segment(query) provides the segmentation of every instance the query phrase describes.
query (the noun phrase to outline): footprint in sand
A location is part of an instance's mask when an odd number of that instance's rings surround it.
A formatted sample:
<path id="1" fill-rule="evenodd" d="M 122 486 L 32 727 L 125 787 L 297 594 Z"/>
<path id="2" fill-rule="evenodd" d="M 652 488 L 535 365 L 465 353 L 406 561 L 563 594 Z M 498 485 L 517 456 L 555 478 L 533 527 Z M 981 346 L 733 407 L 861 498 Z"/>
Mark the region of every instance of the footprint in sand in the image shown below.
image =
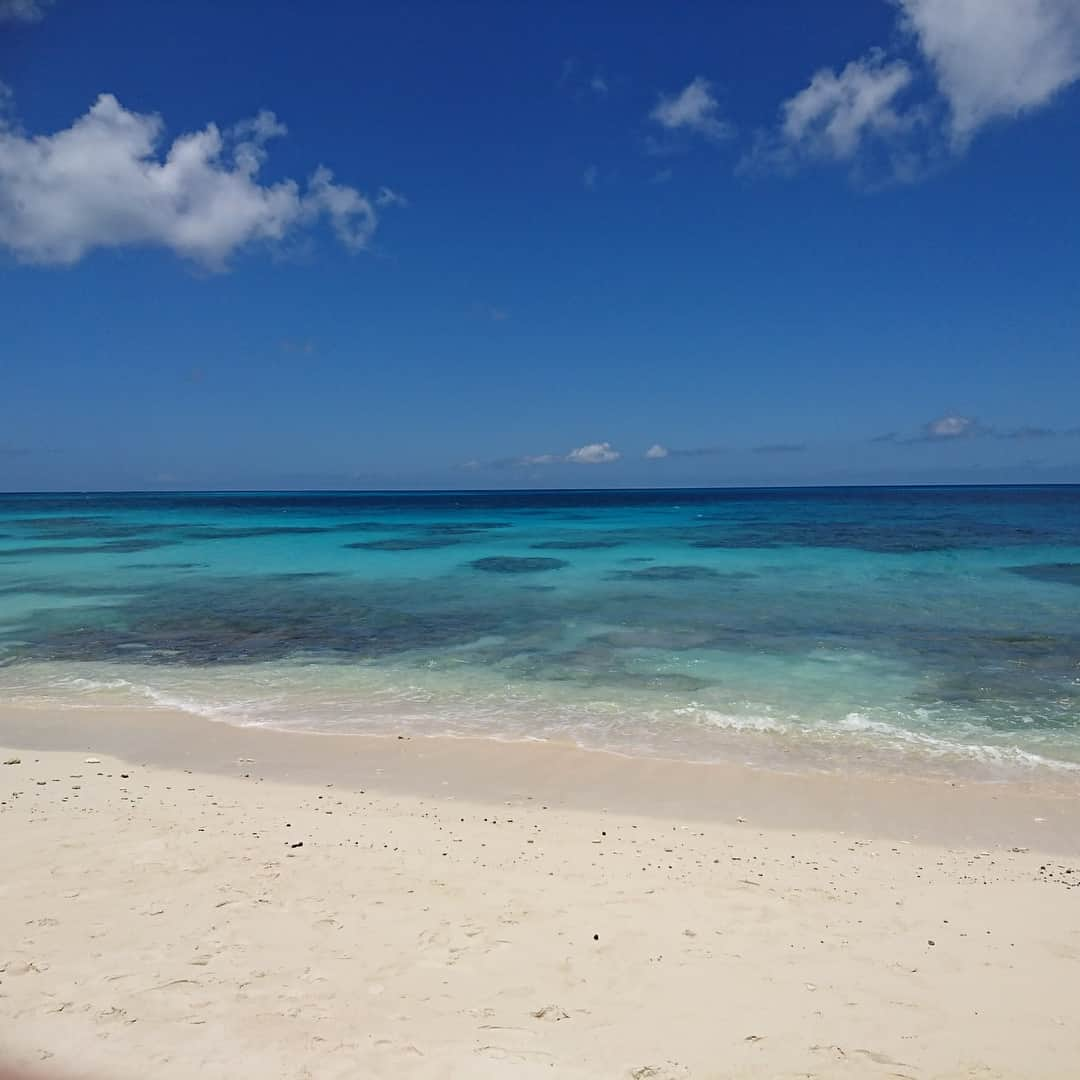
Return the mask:
<path id="1" fill-rule="evenodd" d="M 676 1063 L 670 1062 L 662 1066 L 646 1065 L 629 1070 L 629 1076 L 634 1080 L 685 1080 L 690 1074 L 687 1068 Z"/>

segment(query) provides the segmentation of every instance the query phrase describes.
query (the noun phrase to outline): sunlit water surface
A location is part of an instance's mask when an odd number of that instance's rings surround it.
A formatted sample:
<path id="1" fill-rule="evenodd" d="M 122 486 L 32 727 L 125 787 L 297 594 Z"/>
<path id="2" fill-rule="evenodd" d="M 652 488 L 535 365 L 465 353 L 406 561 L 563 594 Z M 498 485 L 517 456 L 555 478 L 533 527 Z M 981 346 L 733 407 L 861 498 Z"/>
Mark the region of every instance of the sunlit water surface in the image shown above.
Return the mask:
<path id="1" fill-rule="evenodd" d="M 1080 487 L 500 493 L 0 496 L 0 701 L 35 707 L 150 706 L 231 722 L 346 732 L 444 733 L 512 738 L 557 738 L 630 753 L 844 770 L 854 764 L 991 777 L 1080 772 Z"/>

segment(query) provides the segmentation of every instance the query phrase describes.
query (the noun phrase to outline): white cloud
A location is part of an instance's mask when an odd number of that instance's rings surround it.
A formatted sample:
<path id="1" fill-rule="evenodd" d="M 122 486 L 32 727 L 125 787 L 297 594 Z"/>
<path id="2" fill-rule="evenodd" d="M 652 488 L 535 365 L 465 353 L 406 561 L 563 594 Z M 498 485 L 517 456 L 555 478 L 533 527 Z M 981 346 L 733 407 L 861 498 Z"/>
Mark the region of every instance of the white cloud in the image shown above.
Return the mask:
<path id="1" fill-rule="evenodd" d="M 568 463 L 588 465 L 605 464 L 620 460 L 622 455 L 607 442 L 587 444 L 564 455 L 549 453 L 502 458 L 482 463 L 483 467 L 497 469 L 563 465 Z"/>
<path id="2" fill-rule="evenodd" d="M 43 18 L 46 10 L 54 0 L 0 0 L 0 23 L 7 22 L 19 22 L 30 23 L 39 21 Z"/>
<path id="3" fill-rule="evenodd" d="M 910 446 L 933 442 L 943 442 L 973 439 L 993 439 L 1013 442 L 1050 439 L 1080 433 L 1080 429 L 1063 431 L 1042 426 L 1030 425 L 1008 428 L 985 424 L 975 418 L 955 413 L 947 413 L 922 425 L 919 434 L 905 437 L 894 431 L 873 437 L 870 442 Z"/>
<path id="4" fill-rule="evenodd" d="M 590 89 L 596 94 L 603 97 L 607 96 L 609 92 L 609 86 L 605 78 L 599 74 L 595 74 L 590 81 Z"/>
<path id="5" fill-rule="evenodd" d="M 649 118 L 667 130 L 676 131 L 687 130 L 715 140 L 727 138 L 734 132 L 732 126 L 719 117 L 719 105 L 712 92 L 711 82 L 701 76 L 697 76 L 676 96 L 663 95 L 649 114 Z"/>
<path id="6" fill-rule="evenodd" d="M 901 26 L 920 53 L 910 61 L 873 49 L 838 72 L 827 67 L 817 72 L 806 87 L 782 104 L 778 128 L 758 135 L 753 151 L 740 162 L 740 169 L 773 168 L 788 170 L 810 161 L 845 163 L 860 181 L 877 171 L 894 181 L 916 180 L 942 161 L 948 149 L 960 155 L 980 127 L 994 119 L 1013 117 L 1049 103 L 1060 91 L 1080 79 L 1080 0 L 889 0 L 899 12 Z M 937 85 L 914 96 L 924 73 Z"/>
<path id="7" fill-rule="evenodd" d="M 1080 4 L 1075 0 L 898 0 L 906 25 L 915 35 L 951 108 L 951 136 L 955 147 L 962 149 L 978 128 L 997 117 L 1013 117 L 1049 102 L 1061 89 L 1080 79 Z"/>
<path id="8" fill-rule="evenodd" d="M 232 128 L 232 134 L 241 139 L 251 136 L 255 145 L 261 147 L 267 140 L 277 137 L 284 137 L 288 132 L 286 125 L 280 121 L 272 111 L 264 109 L 258 112 L 255 116 L 239 122 Z M 261 164 L 266 155 L 260 153 L 257 160 Z"/>
<path id="9" fill-rule="evenodd" d="M 582 178 L 583 186 L 588 190 L 594 190 L 598 179 L 598 168 L 594 165 L 590 165 L 584 170 Z"/>
<path id="10" fill-rule="evenodd" d="M 266 141 L 284 135 L 287 128 L 268 110 L 224 132 L 211 122 L 204 130 L 179 135 L 161 156 L 163 122 L 159 116 L 126 110 L 112 94 L 102 94 L 86 114 L 53 135 L 27 136 L 10 124 L 0 124 L 0 245 L 27 263 L 72 265 L 96 248 L 159 245 L 212 270 L 222 270 L 233 253 L 255 242 L 276 242 L 326 216 L 340 241 L 352 252 L 367 247 L 378 220 L 373 204 L 356 189 L 335 183 L 329 169 L 318 165 L 303 191 L 293 179 L 261 184 L 257 176 L 266 158 Z"/>
<path id="11" fill-rule="evenodd" d="M 383 185 L 379 190 L 374 200 L 376 204 L 379 208 L 385 208 L 393 206 L 407 207 L 411 204 L 406 196 Z"/>
<path id="12" fill-rule="evenodd" d="M 572 451 L 566 456 L 566 461 L 581 464 L 598 464 L 611 463 L 620 459 L 621 453 L 611 447 L 610 443 L 606 442 L 585 445 Z"/>
<path id="13" fill-rule="evenodd" d="M 645 458 L 652 460 L 660 460 L 668 457 L 670 452 L 667 448 L 660 444 L 652 444 L 645 453 Z"/>
<path id="14" fill-rule="evenodd" d="M 864 58 L 850 63 L 838 74 L 830 69 L 823 69 L 815 74 L 808 86 L 782 105 L 781 138 L 789 147 L 812 156 L 849 161 L 859 149 L 863 139 L 871 134 L 892 133 L 905 124 L 895 109 L 895 99 L 912 82 L 911 70 L 901 61 L 887 62 L 882 53 L 875 51 Z"/>
<path id="15" fill-rule="evenodd" d="M 872 50 L 867 56 L 849 63 L 840 72 L 827 68 L 819 70 L 805 88 L 782 104 L 780 123 L 775 132 L 759 133 L 752 151 L 740 162 L 740 171 L 771 169 L 788 171 L 809 162 L 849 164 L 854 175 L 862 179 L 868 161 L 873 160 L 875 169 L 891 180 L 911 180 L 921 172 L 906 139 L 926 117 L 922 108 L 900 109 L 898 101 L 913 81 L 913 72 L 903 60 L 888 60 L 880 50 Z"/>
<path id="16" fill-rule="evenodd" d="M 352 252 L 363 250 L 368 244 L 377 224 L 376 214 L 369 200 L 353 188 L 333 183 L 333 174 L 328 168 L 319 165 L 309 180 L 307 193 L 300 201 L 299 221 L 305 222 L 318 217 L 324 213 L 329 216 L 333 228 L 340 242 Z"/>
<path id="17" fill-rule="evenodd" d="M 980 429 L 976 421 L 972 418 L 955 414 L 948 414 L 924 424 L 924 438 L 931 440 L 950 439 L 966 437 L 976 434 Z"/>

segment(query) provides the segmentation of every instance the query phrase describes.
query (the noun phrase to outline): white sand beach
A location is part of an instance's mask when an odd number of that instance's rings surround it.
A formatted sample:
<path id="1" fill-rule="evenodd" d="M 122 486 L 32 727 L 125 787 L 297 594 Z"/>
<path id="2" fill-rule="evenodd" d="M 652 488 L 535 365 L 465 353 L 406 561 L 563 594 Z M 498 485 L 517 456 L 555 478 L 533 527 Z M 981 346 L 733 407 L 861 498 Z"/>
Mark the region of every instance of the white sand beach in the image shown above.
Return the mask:
<path id="1" fill-rule="evenodd" d="M 1080 1056 L 1080 889 L 1080 804 L 1073 793 L 1023 787 L 795 776 L 619 758 L 556 746 L 301 735 L 229 727 L 162 713 L 122 717 L 8 711 L 0 717 L 0 912 L 0 1061 L 35 1076 L 63 1078 L 387 1078 L 1075 1077 Z"/>

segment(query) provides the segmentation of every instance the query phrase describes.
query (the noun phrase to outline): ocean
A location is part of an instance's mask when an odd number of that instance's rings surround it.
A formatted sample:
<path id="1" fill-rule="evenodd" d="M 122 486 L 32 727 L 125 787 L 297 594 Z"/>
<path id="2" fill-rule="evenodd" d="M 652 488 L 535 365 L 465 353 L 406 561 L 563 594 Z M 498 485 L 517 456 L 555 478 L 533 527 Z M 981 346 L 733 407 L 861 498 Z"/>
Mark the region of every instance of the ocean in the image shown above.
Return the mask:
<path id="1" fill-rule="evenodd" d="M 991 779 L 1080 772 L 1080 487 L 1017 487 L 367 493 L 45 494 L 0 496 L 0 704 L 71 711 L 89 725 L 97 708 L 173 709 L 224 722 L 320 731 L 557 739 L 624 753 L 821 770 L 890 769 Z"/>

